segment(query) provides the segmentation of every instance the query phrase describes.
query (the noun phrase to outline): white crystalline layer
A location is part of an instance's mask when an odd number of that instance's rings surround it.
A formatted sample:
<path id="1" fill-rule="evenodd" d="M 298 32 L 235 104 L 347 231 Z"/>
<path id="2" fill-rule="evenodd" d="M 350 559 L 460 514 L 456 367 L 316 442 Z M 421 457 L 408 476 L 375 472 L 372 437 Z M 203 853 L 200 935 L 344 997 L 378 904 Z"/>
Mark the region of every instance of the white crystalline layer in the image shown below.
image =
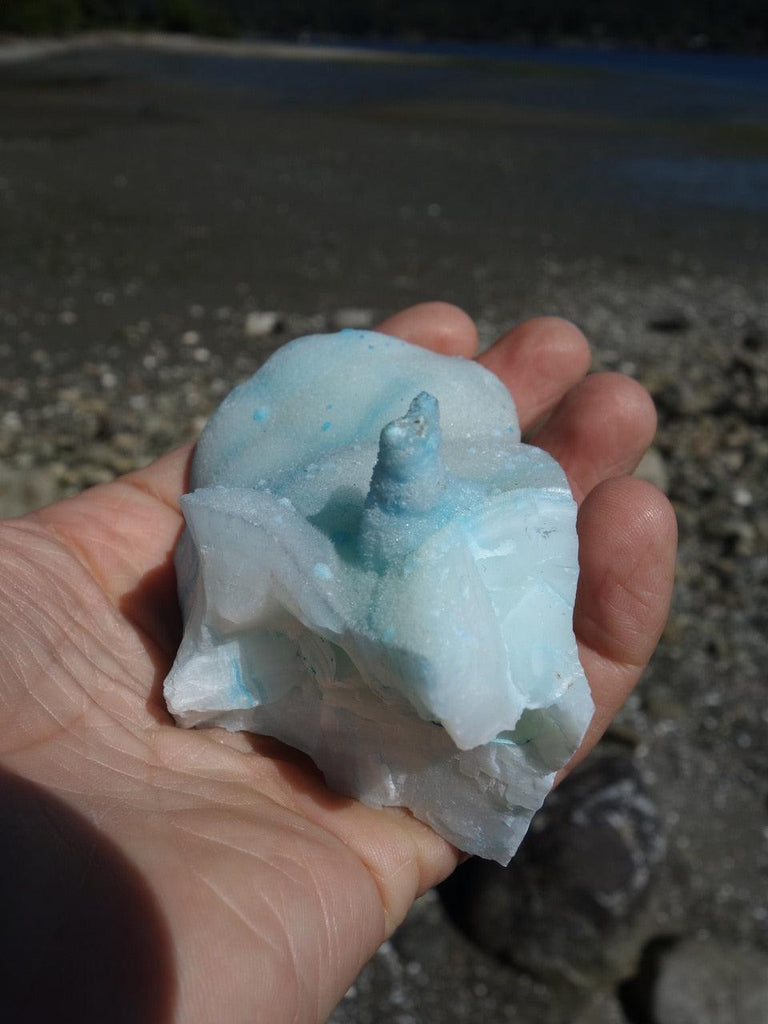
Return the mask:
<path id="1" fill-rule="evenodd" d="M 182 726 L 215 725 L 273 736 L 309 753 L 333 788 L 375 806 L 404 805 L 462 849 L 507 863 L 560 769 L 577 747 L 592 716 L 592 700 L 578 657 L 571 621 L 578 569 L 574 503 L 561 468 L 541 450 L 521 444 L 514 407 L 504 385 L 476 363 L 444 357 L 371 332 L 346 331 L 294 341 L 273 355 L 258 374 L 228 397 L 201 437 L 193 467 L 193 491 L 181 500 L 187 526 L 175 559 L 186 632 L 165 688 L 168 707 Z"/>

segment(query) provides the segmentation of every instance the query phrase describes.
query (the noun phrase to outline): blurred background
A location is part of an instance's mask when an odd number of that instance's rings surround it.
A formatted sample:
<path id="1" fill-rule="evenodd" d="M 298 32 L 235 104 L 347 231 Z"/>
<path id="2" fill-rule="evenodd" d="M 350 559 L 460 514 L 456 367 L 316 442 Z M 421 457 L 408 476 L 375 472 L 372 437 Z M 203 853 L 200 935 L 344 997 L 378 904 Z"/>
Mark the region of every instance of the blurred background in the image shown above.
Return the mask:
<path id="1" fill-rule="evenodd" d="M 515 1021 L 519 1024 L 764 1024 L 768 1019 L 768 403 L 768 15 L 762 0 L 614 5 L 602 0 L 480 0 L 402 5 L 300 0 L 252 5 L 243 0 L 9 0 L 0 9 L 0 514 L 14 515 L 135 467 L 197 433 L 223 396 L 287 339 L 310 331 L 364 326 L 416 301 L 439 298 L 458 303 L 476 317 L 484 344 L 525 316 L 554 313 L 574 320 L 593 342 L 596 368 L 628 372 L 648 386 L 659 408 L 660 433 L 640 472 L 671 496 L 682 530 L 678 582 L 670 623 L 652 667 L 595 758 L 551 799 L 509 870 L 470 861 L 440 893 L 429 893 L 361 975 L 332 1017 L 334 1024 Z"/>

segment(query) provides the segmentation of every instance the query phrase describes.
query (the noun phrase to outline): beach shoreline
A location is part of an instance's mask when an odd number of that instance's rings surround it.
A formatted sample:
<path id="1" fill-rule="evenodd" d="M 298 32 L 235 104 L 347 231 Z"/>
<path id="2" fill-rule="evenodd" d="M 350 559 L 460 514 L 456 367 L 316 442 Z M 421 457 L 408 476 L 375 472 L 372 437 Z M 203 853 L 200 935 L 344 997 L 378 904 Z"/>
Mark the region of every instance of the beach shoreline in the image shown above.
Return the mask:
<path id="1" fill-rule="evenodd" d="M 349 45 L 342 45 L 248 39 L 220 39 L 215 37 L 165 32 L 150 29 L 139 31 L 105 29 L 74 33 L 62 38 L 0 37 L 0 63 L 14 63 L 42 59 L 55 55 L 115 47 L 197 55 L 215 55 L 238 59 L 263 58 L 285 60 L 342 60 L 372 62 L 394 62 L 405 59 L 420 63 L 429 63 L 440 58 L 427 55 L 409 54 L 407 50 L 393 52 Z"/>

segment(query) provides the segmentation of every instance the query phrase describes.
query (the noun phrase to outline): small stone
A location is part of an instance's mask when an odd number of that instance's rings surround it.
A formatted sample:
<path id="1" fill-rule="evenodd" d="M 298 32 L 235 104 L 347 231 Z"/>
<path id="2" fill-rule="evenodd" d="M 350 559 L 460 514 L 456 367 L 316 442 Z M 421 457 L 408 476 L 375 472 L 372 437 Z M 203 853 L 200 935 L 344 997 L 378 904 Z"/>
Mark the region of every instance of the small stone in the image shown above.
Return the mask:
<path id="1" fill-rule="evenodd" d="M 125 453 L 133 453 L 139 448 L 139 439 L 136 434 L 131 433 L 127 431 L 119 431 L 114 434 L 112 438 L 112 445 L 119 451 Z"/>
<path id="2" fill-rule="evenodd" d="M 89 487 L 98 484 L 110 482 L 115 476 L 115 472 L 108 466 L 89 463 L 79 467 L 78 473 L 79 483 L 81 487 Z"/>
<path id="3" fill-rule="evenodd" d="M 720 460 L 728 473 L 734 474 L 740 471 L 744 463 L 744 452 L 739 450 L 725 452 L 719 455 Z M 739 503 L 736 498 L 736 492 L 734 492 L 733 499 L 735 503 Z M 751 499 L 746 503 L 751 504 Z"/>
<path id="4" fill-rule="evenodd" d="M 267 337 L 279 330 L 282 320 L 281 315 L 275 311 L 253 311 L 248 313 L 245 319 L 244 330 L 246 337 L 253 338 L 262 338 Z"/>
<path id="5" fill-rule="evenodd" d="M 350 307 L 337 310 L 333 318 L 333 322 L 336 329 L 368 329 L 373 325 L 374 319 L 374 314 L 371 309 L 363 308 Z"/>
<path id="6" fill-rule="evenodd" d="M 764 1024 L 768 1019 L 768 956 L 756 950 L 734 947 L 718 942 L 688 940 L 675 945 L 661 956 L 653 994 L 652 1019 L 658 1024 Z"/>
<path id="7" fill-rule="evenodd" d="M 182 334 L 182 338 L 181 339 L 183 344 L 190 347 L 198 345 L 201 339 L 199 332 L 195 330 L 188 330 Z"/>
<path id="8" fill-rule="evenodd" d="M 654 485 L 661 491 L 666 494 L 669 488 L 669 474 L 666 462 L 660 451 L 652 446 L 644 455 L 635 471 L 635 476 Z"/>
<path id="9" fill-rule="evenodd" d="M 675 307 L 658 309 L 650 314 L 646 325 L 649 330 L 661 333 L 678 333 L 688 330 L 692 324 L 685 312 Z"/>
<path id="10" fill-rule="evenodd" d="M 74 325 L 78 319 L 77 314 L 71 310 L 63 310 L 58 317 L 60 323 L 66 326 Z"/>
<path id="11" fill-rule="evenodd" d="M 711 412 L 718 407 L 718 395 L 712 390 L 697 384 L 693 384 L 687 381 L 682 381 L 677 391 L 678 398 L 677 405 L 677 412 L 685 416 L 698 417 L 705 413 Z"/>
<path id="12" fill-rule="evenodd" d="M 666 694 L 649 692 L 645 702 L 645 709 L 651 718 L 656 721 L 671 721 L 684 719 L 686 712 L 686 708 L 684 704 Z"/>
<path id="13" fill-rule="evenodd" d="M 759 352 L 768 350 L 768 330 L 763 329 L 756 325 L 746 333 L 741 341 L 744 348 L 751 352 Z"/>
<path id="14" fill-rule="evenodd" d="M 8 518 L 18 516 L 51 503 L 59 496 L 58 489 L 59 480 L 55 467 L 39 467 L 27 470 L 14 470 L 0 463 L 0 518 Z"/>
<path id="15" fill-rule="evenodd" d="M 109 468 L 119 475 L 124 474 L 138 468 L 134 457 L 127 455 L 122 455 L 115 453 L 109 458 Z"/>
<path id="16" fill-rule="evenodd" d="M 73 386 L 59 389 L 58 394 L 59 401 L 68 405 L 71 405 L 79 402 L 81 398 L 81 389 Z"/>
<path id="17" fill-rule="evenodd" d="M 0 419 L 0 424 L 4 429 L 15 432 L 20 431 L 23 425 L 22 420 L 19 414 L 16 410 L 10 410 L 5 412 Z"/>
<path id="18" fill-rule="evenodd" d="M 515 858 L 507 868 L 477 860 L 466 862 L 440 889 L 450 916 L 481 948 L 523 970 L 551 980 L 552 984 L 574 986 L 577 990 L 608 985 L 633 973 L 648 933 L 644 911 L 656 866 L 666 851 L 661 818 L 631 758 L 607 754 L 575 772 L 549 796 Z"/>
<path id="19" fill-rule="evenodd" d="M 627 1024 L 627 1019 L 624 1014 L 620 1003 L 611 993 L 603 992 L 592 998 L 572 1024 Z"/>

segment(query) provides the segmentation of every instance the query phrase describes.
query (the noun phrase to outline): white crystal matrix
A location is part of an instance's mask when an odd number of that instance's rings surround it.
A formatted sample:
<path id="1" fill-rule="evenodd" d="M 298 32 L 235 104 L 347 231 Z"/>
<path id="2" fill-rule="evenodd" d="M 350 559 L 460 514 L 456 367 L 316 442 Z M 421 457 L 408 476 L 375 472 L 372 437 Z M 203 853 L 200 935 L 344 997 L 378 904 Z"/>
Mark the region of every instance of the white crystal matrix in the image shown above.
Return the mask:
<path id="1" fill-rule="evenodd" d="M 594 710 L 571 626 L 578 570 L 575 507 L 563 471 L 547 453 L 522 443 L 514 405 L 501 381 L 473 361 L 440 355 L 373 332 L 349 330 L 300 339 L 278 350 L 255 376 L 229 394 L 202 434 L 192 468 L 192 491 L 181 499 L 187 526 L 175 555 L 185 635 L 164 689 L 169 709 L 182 726 L 215 725 L 273 736 L 310 754 L 332 788 L 376 806 L 403 805 L 463 850 L 508 863 L 559 770 L 580 743 Z"/>

